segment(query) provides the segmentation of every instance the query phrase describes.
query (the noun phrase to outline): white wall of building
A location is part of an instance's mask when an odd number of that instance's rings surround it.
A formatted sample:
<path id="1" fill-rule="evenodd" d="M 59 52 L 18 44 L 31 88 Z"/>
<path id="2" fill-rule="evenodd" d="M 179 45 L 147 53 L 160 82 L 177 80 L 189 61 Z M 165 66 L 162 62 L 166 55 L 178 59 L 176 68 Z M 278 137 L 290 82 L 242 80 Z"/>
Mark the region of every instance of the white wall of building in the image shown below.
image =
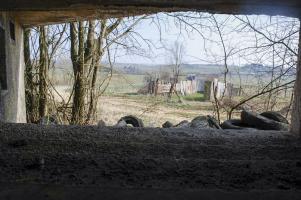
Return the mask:
<path id="1" fill-rule="evenodd" d="M 6 43 L 5 47 L 6 55 L 6 61 L 7 89 L 1 89 L 0 94 L 0 102 L 1 110 L 0 108 L 1 116 L 0 114 L 1 121 L 17 123 L 22 123 L 26 122 L 25 94 L 24 81 L 24 66 L 23 43 L 23 29 L 19 23 L 15 21 L 14 16 L 7 12 L 0 12 L 0 26 L 5 29 L 5 39 Z M 15 32 L 13 35 L 10 27 L 13 25 Z M 12 38 L 14 34 L 14 39 Z"/>

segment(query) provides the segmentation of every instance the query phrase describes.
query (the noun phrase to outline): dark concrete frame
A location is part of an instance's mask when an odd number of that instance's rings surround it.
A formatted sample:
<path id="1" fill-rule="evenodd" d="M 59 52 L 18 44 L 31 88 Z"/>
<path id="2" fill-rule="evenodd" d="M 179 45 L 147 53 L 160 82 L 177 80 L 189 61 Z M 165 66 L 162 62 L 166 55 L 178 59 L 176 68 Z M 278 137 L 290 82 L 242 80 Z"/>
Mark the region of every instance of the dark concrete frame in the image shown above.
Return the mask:
<path id="1" fill-rule="evenodd" d="M 286 132 L 261 131 L 253 132 L 242 130 L 233 131 L 208 129 L 204 130 L 174 129 L 126 128 L 87 126 L 39 126 L 31 124 L 18 124 L 0 123 L 0 199 L 90 199 L 172 199 L 176 200 L 193 199 L 235 199 L 280 200 L 284 199 L 299 200 L 301 195 L 301 140 L 297 137 L 300 133 L 301 99 L 301 38 L 300 36 L 297 78 L 295 92 L 295 99 L 292 126 L 293 135 Z M 102 0 L 11 0 L 0 2 L 0 9 L 7 12 L 18 24 L 18 36 L 22 35 L 20 25 L 27 26 L 108 16 L 117 16 L 149 12 L 190 10 L 209 11 L 214 13 L 255 14 L 280 14 L 301 18 L 299 0 L 210 0 Z M 81 13 L 80 8 L 90 8 Z"/>
<path id="2" fill-rule="evenodd" d="M 7 11 L 16 18 L 17 21 L 23 26 L 30 26 L 42 24 L 57 23 L 67 21 L 81 20 L 93 18 L 120 16 L 131 15 L 136 15 L 144 13 L 153 13 L 163 11 L 202 11 L 214 13 L 241 14 L 255 14 L 278 15 L 282 15 L 294 17 L 301 19 L 301 0 L 126 0 L 66 0 L 53 0 L 49 1 L 33 0 L 12 0 L 10 1 L 0 1 L 0 11 Z M 300 48 L 301 38 L 299 40 L 299 51 L 297 71 L 297 78 L 294 92 L 295 96 L 294 107 L 292 117 L 292 127 L 291 132 L 295 134 L 301 135 L 301 52 Z"/>

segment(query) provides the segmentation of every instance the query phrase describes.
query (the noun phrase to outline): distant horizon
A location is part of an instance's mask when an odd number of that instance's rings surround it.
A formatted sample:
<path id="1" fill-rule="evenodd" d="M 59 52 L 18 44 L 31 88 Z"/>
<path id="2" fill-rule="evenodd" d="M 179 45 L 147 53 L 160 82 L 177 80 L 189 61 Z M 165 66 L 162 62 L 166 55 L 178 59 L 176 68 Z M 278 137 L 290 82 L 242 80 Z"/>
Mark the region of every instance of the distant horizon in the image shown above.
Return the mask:
<path id="1" fill-rule="evenodd" d="M 125 48 L 121 45 L 113 45 L 112 48 L 111 58 L 113 63 L 135 64 L 152 65 L 165 65 L 171 63 L 170 53 L 166 49 L 173 49 L 175 42 L 182 44 L 184 48 L 183 60 L 181 61 L 185 64 L 222 65 L 224 57 L 223 49 L 220 43 L 220 38 L 216 31 L 211 31 L 205 28 L 201 28 L 197 31 L 188 27 L 179 27 L 179 23 L 175 21 L 175 17 L 160 13 L 154 16 L 152 14 L 149 18 L 142 21 L 134 28 L 133 32 L 137 32 L 140 36 L 140 41 L 137 41 L 139 48 L 134 50 Z M 254 32 L 246 31 L 239 31 L 235 30 L 239 25 L 239 21 L 233 16 L 220 14 L 216 14 L 215 17 L 219 24 L 226 23 L 228 26 L 223 27 L 223 39 L 226 44 L 228 53 L 231 54 L 227 60 L 227 65 L 232 66 L 243 66 L 246 64 L 256 63 L 268 66 L 272 65 L 272 60 L 269 55 L 253 52 L 249 52 L 237 53 L 246 47 L 253 46 L 255 41 Z M 268 25 L 267 30 L 270 34 L 277 34 L 277 27 L 273 26 L 274 22 L 283 21 L 285 26 L 286 21 L 290 22 L 296 20 L 293 18 L 285 18 L 277 16 L 272 17 L 263 15 L 247 16 L 250 21 L 260 28 L 262 23 Z M 204 18 L 200 17 L 193 21 L 197 27 L 205 26 L 214 26 L 208 21 Z M 69 48 L 68 44 L 61 52 L 58 52 L 58 57 L 62 58 L 64 57 L 69 60 Z M 106 53 L 101 61 L 104 63 L 109 62 Z M 147 45 L 145 41 L 151 41 L 151 48 Z M 160 22 L 153 21 L 157 17 Z M 300 26 L 299 20 L 295 26 Z M 231 48 L 235 48 L 233 53 Z M 278 64 L 282 61 L 277 60 Z M 243 18 L 244 16 L 236 16 Z M 201 36 L 199 32 L 203 33 Z"/>
<path id="2" fill-rule="evenodd" d="M 173 64 L 163 63 L 142 63 L 136 62 L 138 63 L 132 62 L 114 62 L 116 63 L 112 63 L 112 65 L 136 65 L 153 66 L 169 66 Z M 194 66 L 192 65 L 207 66 L 217 66 L 221 67 L 225 66 L 223 64 L 215 63 L 203 63 L 199 62 L 201 63 L 183 63 L 180 65 L 189 65 Z M 261 63 L 243 63 L 245 64 L 237 65 L 228 65 L 228 67 L 243 67 L 251 65 L 261 65 L 265 67 L 273 67 L 270 65 L 265 65 Z M 54 65 L 64 65 L 66 64 L 72 66 L 72 64 L 71 59 L 67 58 L 59 61 L 54 62 L 57 63 Z M 109 62 L 100 62 L 103 64 L 109 65 Z"/>

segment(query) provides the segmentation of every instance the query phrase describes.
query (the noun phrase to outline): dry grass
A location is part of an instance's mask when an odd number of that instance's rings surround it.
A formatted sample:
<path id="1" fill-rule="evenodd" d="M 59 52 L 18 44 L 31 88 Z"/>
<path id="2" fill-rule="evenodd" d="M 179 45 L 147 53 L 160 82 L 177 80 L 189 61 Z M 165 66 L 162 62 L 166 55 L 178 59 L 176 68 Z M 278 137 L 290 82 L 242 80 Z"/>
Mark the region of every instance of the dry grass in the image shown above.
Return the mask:
<path id="1" fill-rule="evenodd" d="M 108 125 L 115 125 L 120 118 L 126 115 L 133 115 L 141 118 L 146 126 L 155 127 L 160 127 L 164 122 L 169 121 L 176 124 L 183 120 L 191 120 L 195 117 L 199 115 L 212 115 L 212 111 L 213 107 L 211 102 L 189 101 L 184 101 L 180 104 L 175 97 L 169 102 L 166 97 L 160 96 L 156 97 L 144 95 L 124 94 L 108 94 L 100 97 L 98 104 L 98 113 L 97 120 L 103 120 Z M 57 86 L 56 89 L 60 94 L 63 98 L 68 99 L 68 96 L 71 89 L 67 86 Z M 57 100 L 60 101 L 61 100 L 59 96 L 56 96 Z"/>
<path id="2" fill-rule="evenodd" d="M 195 117 L 199 115 L 205 115 L 212 114 L 211 103 L 209 102 L 196 102 L 188 104 L 186 103 L 168 102 L 160 97 L 158 98 L 143 96 L 139 95 L 140 98 L 134 98 L 127 96 L 105 96 L 101 97 L 98 110 L 99 114 L 98 113 L 99 119 L 103 120 L 109 125 L 114 125 L 122 116 L 129 115 L 134 115 L 142 119 L 146 126 L 155 127 L 160 127 L 164 122 L 169 121 L 175 124 L 183 120 L 191 120 Z"/>
<path id="3" fill-rule="evenodd" d="M 169 121 L 176 124 L 184 120 L 191 120 L 195 117 L 201 115 L 214 115 L 214 108 L 212 102 L 205 102 L 202 95 L 198 94 L 182 97 L 182 103 L 179 103 L 177 98 L 175 97 L 169 102 L 166 97 L 160 96 L 156 97 L 144 95 L 137 95 L 136 93 L 143 85 L 143 75 L 126 75 L 114 74 L 110 83 L 110 84 L 105 93 L 99 100 L 97 114 L 98 112 L 96 123 L 100 120 L 105 121 L 107 125 L 114 125 L 122 117 L 126 115 L 133 115 L 141 118 L 146 126 L 155 127 L 160 127 L 164 122 Z M 247 104 L 255 111 L 260 112 L 264 110 L 264 103 L 262 99 L 255 99 Z M 56 89 L 66 101 L 70 92 L 70 86 L 56 86 Z M 277 100 L 277 105 L 275 106 L 275 110 L 280 110 L 289 104 L 289 98 L 281 99 L 280 96 Z M 223 112 L 221 114 L 221 121 L 226 120 L 227 113 Z M 240 118 L 240 112 L 234 112 L 233 118 Z M 237 97 L 233 99 L 237 104 L 243 97 Z M 60 97 L 56 96 L 57 101 L 61 101 Z"/>

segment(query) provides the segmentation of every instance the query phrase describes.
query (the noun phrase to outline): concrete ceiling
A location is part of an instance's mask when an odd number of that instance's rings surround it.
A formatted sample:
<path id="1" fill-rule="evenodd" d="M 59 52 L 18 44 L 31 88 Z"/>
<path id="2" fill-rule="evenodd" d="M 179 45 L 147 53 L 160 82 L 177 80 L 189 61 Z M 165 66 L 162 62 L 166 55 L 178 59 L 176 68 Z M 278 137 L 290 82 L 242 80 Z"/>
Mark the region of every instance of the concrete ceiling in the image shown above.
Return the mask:
<path id="1" fill-rule="evenodd" d="M 154 13 L 164 11 L 168 12 L 175 11 L 201 11 L 214 13 L 235 14 L 254 14 L 281 15 L 295 17 L 301 17 L 301 0 L 8 0 L 10 1 L 0 0 L 0 10 L 5 11 L 12 11 L 17 17 L 20 22 L 25 26 L 73 21 L 76 20 L 91 19 L 123 16 L 132 15 L 137 15 L 145 13 Z"/>

